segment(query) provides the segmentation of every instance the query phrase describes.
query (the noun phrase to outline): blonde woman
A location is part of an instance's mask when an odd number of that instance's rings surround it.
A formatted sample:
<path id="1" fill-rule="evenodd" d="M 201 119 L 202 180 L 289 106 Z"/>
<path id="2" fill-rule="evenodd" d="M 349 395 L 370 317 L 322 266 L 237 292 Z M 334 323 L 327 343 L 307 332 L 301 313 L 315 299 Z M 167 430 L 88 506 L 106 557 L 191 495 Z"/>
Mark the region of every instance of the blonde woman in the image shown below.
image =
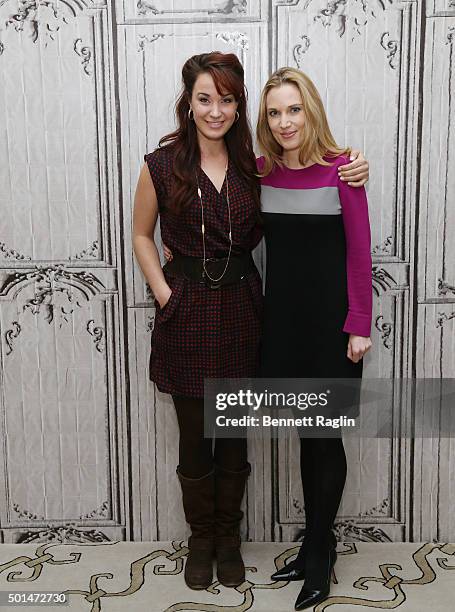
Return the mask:
<path id="1" fill-rule="evenodd" d="M 320 96 L 311 80 L 302 72 L 292 68 L 283 68 L 271 75 L 262 92 L 256 136 L 263 156 L 257 160 L 261 177 L 261 198 L 267 258 L 261 375 L 265 377 L 358 378 L 362 377 L 362 358 L 371 346 L 370 338 L 372 299 L 370 236 L 367 202 L 364 188 L 353 188 L 339 178 L 339 167 L 348 161 L 348 150 L 339 147 L 332 136 Z M 305 505 L 306 525 L 304 542 L 295 560 L 271 577 L 277 580 L 306 580 L 294 607 L 299 610 L 314 606 L 329 595 L 331 573 L 336 560 L 335 541 L 332 528 L 345 484 L 347 467 L 343 442 L 340 438 L 301 438 L 300 462 Z"/>

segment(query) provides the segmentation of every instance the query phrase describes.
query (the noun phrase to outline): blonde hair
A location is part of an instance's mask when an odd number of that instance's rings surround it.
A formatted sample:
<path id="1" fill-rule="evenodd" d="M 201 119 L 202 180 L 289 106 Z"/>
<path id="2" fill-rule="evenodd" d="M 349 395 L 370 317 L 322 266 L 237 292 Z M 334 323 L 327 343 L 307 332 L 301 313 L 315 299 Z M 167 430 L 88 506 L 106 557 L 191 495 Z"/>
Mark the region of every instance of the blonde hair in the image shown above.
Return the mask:
<path id="1" fill-rule="evenodd" d="M 299 161 L 303 165 L 310 160 L 325 166 L 332 165 L 323 159 L 324 155 L 332 157 L 351 152 L 349 148 L 339 148 L 331 132 L 321 98 L 314 84 L 308 76 L 301 71 L 291 67 L 282 67 L 272 74 L 262 90 L 257 125 L 257 139 L 261 152 L 264 156 L 265 160 L 264 166 L 260 176 L 265 176 L 269 174 L 275 164 L 282 167 L 282 148 L 273 136 L 268 123 L 266 99 L 270 90 L 288 83 L 297 87 L 301 96 L 306 121 L 303 141 L 299 153 Z"/>

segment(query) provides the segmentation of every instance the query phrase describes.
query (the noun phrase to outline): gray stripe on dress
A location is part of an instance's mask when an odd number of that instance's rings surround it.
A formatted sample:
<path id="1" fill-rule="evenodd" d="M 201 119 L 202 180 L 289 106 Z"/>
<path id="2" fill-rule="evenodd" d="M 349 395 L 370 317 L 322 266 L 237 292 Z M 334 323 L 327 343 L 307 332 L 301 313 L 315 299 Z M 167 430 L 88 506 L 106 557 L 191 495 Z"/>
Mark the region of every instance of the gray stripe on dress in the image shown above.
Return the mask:
<path id="1" fill-rule="evenodd" d="M 305 214 L 337 215 L 341 214 L 341 206 L 339 198 L 338 188 L 330 186 L 311 189 L 291 189 L 279 188 L 263 185 L 261 188 L 261 195 L 262 211 L 266 213 Z"/>

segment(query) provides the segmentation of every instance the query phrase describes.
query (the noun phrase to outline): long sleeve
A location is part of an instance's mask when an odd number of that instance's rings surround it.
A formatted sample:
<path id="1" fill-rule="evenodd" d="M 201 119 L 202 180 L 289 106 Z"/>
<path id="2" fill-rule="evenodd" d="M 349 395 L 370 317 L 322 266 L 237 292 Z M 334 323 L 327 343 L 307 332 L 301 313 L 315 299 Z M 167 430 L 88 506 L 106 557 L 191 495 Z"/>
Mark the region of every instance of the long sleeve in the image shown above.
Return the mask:
<path id="1" fill-rule="evenodd" d="M 371 331 L 372 309 L 372 275 L 371 240 L 367 198 L 364 187 L 351 187 L 339 179 L 338 187 L 342 211 L 343 220 L 346 239 L 348 300 L 348 312 L 343 329 L 344 332 L 369 338 Z"/>

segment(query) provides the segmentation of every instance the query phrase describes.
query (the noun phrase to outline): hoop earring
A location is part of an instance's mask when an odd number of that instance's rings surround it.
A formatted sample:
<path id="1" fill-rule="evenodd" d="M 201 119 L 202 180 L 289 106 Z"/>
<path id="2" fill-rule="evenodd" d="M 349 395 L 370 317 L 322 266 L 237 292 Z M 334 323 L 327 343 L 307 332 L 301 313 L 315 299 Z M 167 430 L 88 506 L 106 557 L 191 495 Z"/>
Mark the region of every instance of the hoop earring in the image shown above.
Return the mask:
<path id="1" fill-rule="evenodd" d="M 236 117 L 235 122 L 236 122 L 238 121 L 240 116 L 238 111 L 236 111 Z"/>
<path id="2" fill-rule="evenodd" d="M 194 114 L 190 106 L 188 113 L 188 118 L 190 121 L 194 119 Z M 193 113 L 193 115 L 190 114 Z"/>

